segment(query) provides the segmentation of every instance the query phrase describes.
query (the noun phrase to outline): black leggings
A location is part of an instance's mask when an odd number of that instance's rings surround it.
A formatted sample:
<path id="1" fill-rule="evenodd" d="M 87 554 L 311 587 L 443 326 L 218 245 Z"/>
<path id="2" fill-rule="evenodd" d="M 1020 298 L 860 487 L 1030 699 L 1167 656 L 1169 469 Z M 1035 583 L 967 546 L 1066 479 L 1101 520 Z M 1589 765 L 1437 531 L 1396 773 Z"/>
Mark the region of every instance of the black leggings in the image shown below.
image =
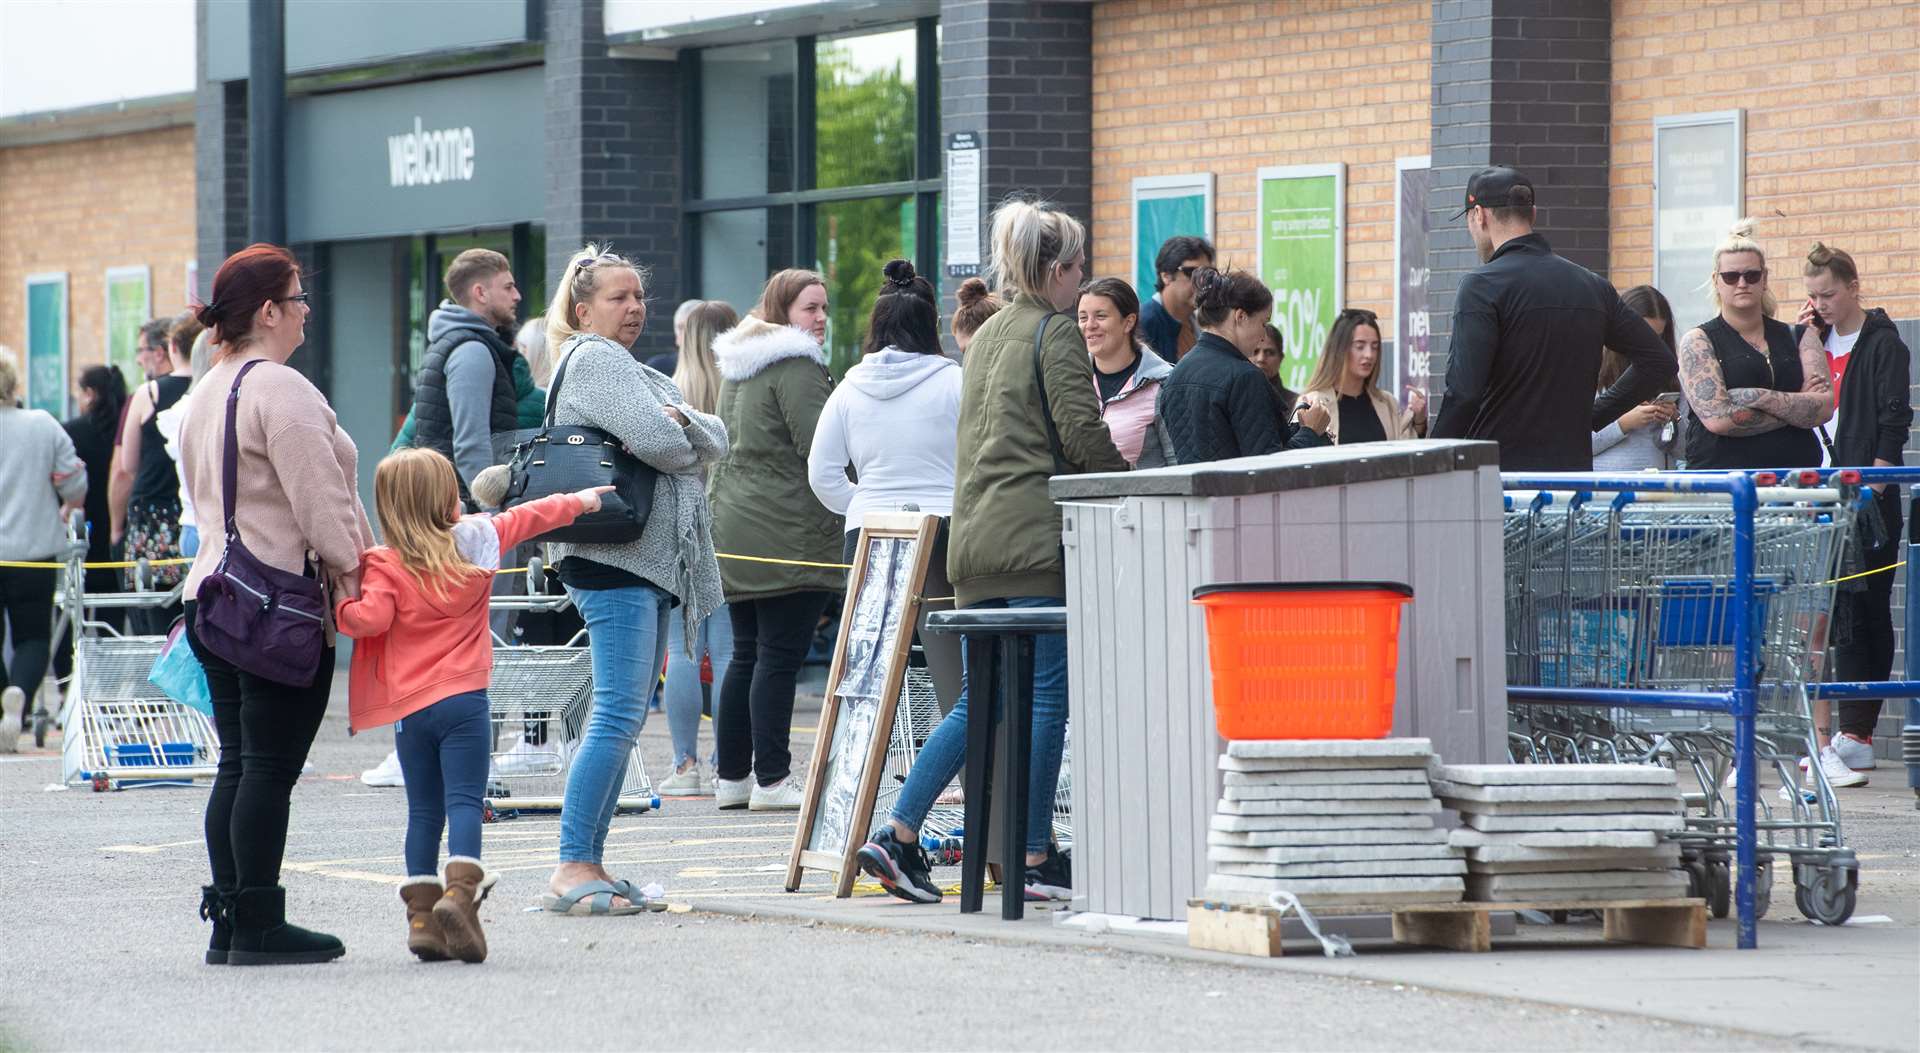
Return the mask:
<path id="1" fill-rule="evenodd" d="M 761 786 L 771 786 L 791 774 L 790 738 L 797 677 L 812 643 L 819 618 L 834 594 L 824 591 L 804 591 L 771 598 L 731 601 L 728 608 L 734 633 L 734 654 L 723 681 L 715 723 L 716 776 L 735 781 L 754 775 Z"/>
<path id="2" fill-rule="evenodd" d="M 1834 679 L 1845 681 L 1885 681 L 1890 674 L 1895 650 L 1895 638 L 1891 602 L 1895 574 L 1889 571 L 1871 575 L 1863 580 L 1866 588 L 1856 592 L 1841 591 L 1836 597 L 1836 607 L 1844 606 L 1840 619 L 1850 627 L 1846 637 L 1834 644 Z M 1890 565 L 1899 558 L 1902 518 L 1897 487 L 1891 486 L 1875 497 L 1888 540 L 1883 547 L 1864 550 L 1862 570 L 1871 570 Z M 1838 730 L 1861 739 L 1870 739 L 1880 716 L 1882 700 L 1840 701 L 1838 716 Z"/>
<path id="3" fill-rule="evenodd" d="M 13 655 L 10 667 L 0 668 L 0 687 L 17 686 L 26 694 L 24 717 L 33 710 L 35 697 L 49 663 L 53 600 L 57 572 L 53 569 L 0 567 L 0 614 L 4 614 L 4 630 L 12 637 Z M 33 562 L 52 562 L 54 557 L 48 556 Z"/>
<path id="4" fill-rule="evenodd" d="M 111 569 L 89 569 L 84 572 L 84 590 L 89 596 L 120 591 L 119 571 Z M 71 676 L 73 663 L 72 627 L 68 626 L 59 638 L 54 641 L 52 663 L 56 675 L 63 680 Z M 124 631 L 124 611 L 116 608 L 102 608 L 89 611 L 87 617 L 93 621 L 103 623 L 118 631 Z M 97 556 L 90 554 L 88 560 L 108 561 L 112 556 L 104 554 Z"/>
<path id="5" fill-rule="evenodd" d="M 334 670 L 334 649 L 324 648 L 313 684 L 303 687 L 285 685 L 243 672 L 203 647 L 193 630 L 195 602 L 185 604 L 187 639 L 206 672 L 220 744 L 218 768 L 205 814 L 205 836 L 214 885 L 224 890 L 278 886 L 288 827 L 290 795 L 326 711 Z"/>

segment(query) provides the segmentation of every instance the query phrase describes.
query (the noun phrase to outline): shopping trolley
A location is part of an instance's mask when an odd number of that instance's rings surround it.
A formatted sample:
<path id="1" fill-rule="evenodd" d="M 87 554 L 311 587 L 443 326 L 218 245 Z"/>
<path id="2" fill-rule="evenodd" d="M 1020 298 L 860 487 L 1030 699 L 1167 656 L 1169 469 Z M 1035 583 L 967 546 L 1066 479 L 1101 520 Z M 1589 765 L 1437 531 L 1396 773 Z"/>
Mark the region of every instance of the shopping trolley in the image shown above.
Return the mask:
<path id="1" fill-rule="evenodd" d="M 1808 794 L 1799 793 L 1795 768 L 1799 756 L 1816 753 L 1808 687 L 1822 677 L 1834 593 L 1859 496 L 1851 482 L 1825 488 L 1812 476 L 1782 488 L 1775 478 L 1714 474 L 1663 473 L 1643 475 L 1507 475 L 1506 545 L 1509 695 L 1512 700 L 1509 753 L 1518 762 L 1645 762 L 1672 767 L 1691 777 L 1687 829 L 1677 837 L 1697 888 L 1720 913 L 1739 908 L 1741 947 L 1751 947 L 1776 858 L 1791 860 L 1797 896 L 1809 916 L 1836 924 L 1853 910 L 1859 863 L 1844 841 L 1838 804 L 1815 764 Z M 1772 764 L 1788 790 L 1783 810 L 1758 797 L 1755 778 L 1760 763 Z"/>
<path id="2" fill-rule="evenodd" d="M 58 722 L 62 730 L 62 782 L 90 784 L 95 791 L 157 785 L 177 785 L 215 776 L 219 752 L 217 735 L 206 713 L 173 700 L 147 679 L 167 637 L 125 635 L 97 615 L 103 610 L 162 609 L 180 601 L 182 584 L 165 591 L 151 587 L 151 569 L 143 559 L 133 567 L 134 590 L 91 594 L 85 590 L 86 527 L 77 511 L 68 522 L 64 565 L 60 573 L 55 635 L 68 629 L 74 650 L 72 674 L 60 687 L 65 694 Z M 36 718 L 35 742 L 45 745 L 45 715 Z"/>
<path id="3" fill-rule="evenodd" d="M 558 812 L 561 808 L 571 764 L 591 713 L 593 682 L 591 654 L 583 628 L 562 646 L 512 644 L 496 635 L 488 693 L 492 736 L 492 763 L 482 816 L 489 822 L 527 812 Z M 527 563 L 525 590 L 491 597 L 490 608 L 497 612 L 556 612 L 572 606 L 565 592 L 547 592 L 544 562 L 538 556 Z M 644 812 L 661 807 L 638 747 L 632 751 L 616 807 L 621 812 Z"/>

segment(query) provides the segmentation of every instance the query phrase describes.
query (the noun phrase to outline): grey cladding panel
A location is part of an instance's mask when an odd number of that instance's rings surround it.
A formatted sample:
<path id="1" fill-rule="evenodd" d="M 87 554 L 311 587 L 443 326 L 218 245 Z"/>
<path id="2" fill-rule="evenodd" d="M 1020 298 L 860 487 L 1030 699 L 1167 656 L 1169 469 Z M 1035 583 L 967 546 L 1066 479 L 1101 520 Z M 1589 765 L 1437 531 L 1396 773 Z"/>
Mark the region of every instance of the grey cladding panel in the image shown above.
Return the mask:
<path id="1" fill-rule="evenodd" d="M 1120 473 L 1101 473 L 1056 477 L 1050 483 L 1050 494 L 1056 500 L 1125 496 L 1221 497 L 1344 485 L 1464 470 L 1497 464 L 1498 448 L 1495 443 L 1451 440 L 1359 444 L 1292 451 L 1263 456 Z"/>

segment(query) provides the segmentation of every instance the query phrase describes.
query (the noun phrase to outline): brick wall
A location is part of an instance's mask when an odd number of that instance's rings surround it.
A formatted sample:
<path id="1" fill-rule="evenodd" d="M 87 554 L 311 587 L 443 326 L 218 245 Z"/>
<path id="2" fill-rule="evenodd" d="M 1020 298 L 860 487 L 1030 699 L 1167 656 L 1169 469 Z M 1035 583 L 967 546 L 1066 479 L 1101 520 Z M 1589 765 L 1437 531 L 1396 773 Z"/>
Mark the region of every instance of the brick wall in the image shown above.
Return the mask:
<path id="1" fill-rule="evenodd" d="M 1614 10 L 1613 165 L 1610 195 L 1614 281 L 1621 288 L 1652 280 L 1653 122 L 1659 116 L 1742 108 L 1746 109 L 1746 212 L 1758 220 L 1757 238 L 1770 252 L 1783 318 L 1796 311 L 1802 291 L 1799 258 L 1819 238 L 1855 255 L 1870 302 L 1900 319 L 1920 316 L 1920 116 L 1920 4 L 1865 0 L 1828 0 L 1696 3 L 1681 7 L 1659 0 L 1616 0 Z"/>
<path id="2" fill-rule="evenodd" d="M 1256 264 L 1256 169 L 1265 166 L 1345 161 L 1347 167 L 1346 303 L 1378 311 L 1391 332 L 1395 158 L 1429 153 L 1429 8 L 1427 0 L 1383 3 L 1292 2 L 1285 4 L 1236 0 L 1109 0 L 1093 8 L 1093 189 L 1095 274 L 1131 276 L 1131 183 L 1135 177 L 1210 171 L 1216 176 L 1216 245 L 1224 262 L 1250 269 Z"/>
<path id="3" fill-rule="evenodd" d="M 195 254 L 194 130 L 185 126 L 98 138 L 0 149 L 0 340 L 25 356 L 25 276 L 43 272 L 68 273 L 70 378 L 86 366 L 105 361 L 105 271 L 111 267 L 147 265 L 155 313 L 181 312 L 186 306 L 185 267 Z"/>

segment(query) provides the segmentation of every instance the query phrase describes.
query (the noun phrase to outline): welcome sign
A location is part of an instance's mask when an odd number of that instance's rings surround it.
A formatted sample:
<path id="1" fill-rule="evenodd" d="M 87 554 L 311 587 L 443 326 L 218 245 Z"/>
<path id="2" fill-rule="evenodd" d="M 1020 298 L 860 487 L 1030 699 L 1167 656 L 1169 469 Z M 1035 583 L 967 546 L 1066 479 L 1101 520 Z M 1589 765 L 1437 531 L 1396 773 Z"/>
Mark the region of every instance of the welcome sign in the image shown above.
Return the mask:
<path id="1" fill-rule="evenodd" d="M 1258 172 L 1258 275 L 1275 296 L 1273 323 L 1283 333 L 1285 358 L 1280 379 L 1290 389 L 1302 391 L 1318 364 L 1327 336 L 1343 304 L 1345 164 L 1261 168 Z"/>

